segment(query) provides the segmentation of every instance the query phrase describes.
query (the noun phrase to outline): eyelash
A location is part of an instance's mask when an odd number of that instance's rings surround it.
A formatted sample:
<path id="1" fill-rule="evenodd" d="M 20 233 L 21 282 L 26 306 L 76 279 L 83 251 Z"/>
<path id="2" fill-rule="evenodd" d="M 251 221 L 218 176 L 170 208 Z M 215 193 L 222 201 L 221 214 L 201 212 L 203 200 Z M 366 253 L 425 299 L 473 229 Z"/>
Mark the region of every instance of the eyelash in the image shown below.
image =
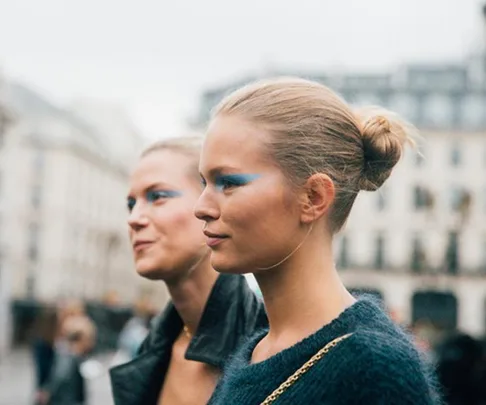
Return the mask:
<path id="1" fill-rule="evenodd" d="M 170 198 L 175 196 L 177 194 L 175 193 L 176 192 L 160 190 L 162 191 L 151 191 L 147 192 L 146 197 L 149 202 L 154 202 L 160 199 L 165 198 Z"/>
<path id="2" fill-rule="evenodd" d="M 255 176 L 251 176 L 248 180 L 244 175 L 233 174 L 235 175 L 222 175 L 216 176 L 216 177 L 214 182 L 217 190 L 224 191 L 229 190 L 236 187 L 243 186 L 251 182 Z M 203 178 L 201 178 L 201 183 L 203 187 L 207 187 L 207 181 Z"/>
<path id="3" fill-rule="evenodd" d="M 235 178 L 230 177 L 232 176 L 222 176 L 217 178 L 216 179 L 216 184 L 217 188 L 222 190 L 226 190 L 246 184 L 247 183 L 243 181 L 239 181 Z"/>
<path id="4" fill-rule="evenodd" d="M 130 198 L 127 199 L 127 207 L 129 212 L 131 212 L 135 206 L 136 202 L 136 200 L 135 199 L 130 197 Z"/>

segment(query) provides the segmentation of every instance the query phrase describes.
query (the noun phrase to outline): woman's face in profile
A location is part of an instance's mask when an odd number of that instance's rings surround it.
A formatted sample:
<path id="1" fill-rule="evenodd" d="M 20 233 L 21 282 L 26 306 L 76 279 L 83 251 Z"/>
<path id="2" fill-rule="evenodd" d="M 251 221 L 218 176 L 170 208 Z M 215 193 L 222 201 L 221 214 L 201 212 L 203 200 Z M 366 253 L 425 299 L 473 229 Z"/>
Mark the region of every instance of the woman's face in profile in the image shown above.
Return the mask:
<path id="1" fill-rule="evenodd" d="M 130 240 L 132 245 L 137 272 L 141 275 L 150 279 L 162 279 L 166 281 L 183 276 L 209 254 L 202 231 L 202 222 L 194 216 L 193 209 L 201 191 L 201 186 L 197 176 L 196 159 L 178 152 L 166 149 L 153 151 L 141 158 L 131 176 L 127 201 L 129 213 L 128 219 Z"/>
<path id="2" fill-rule="evenodd" d="M 300 212 L 296 197 L 282 171 L 268 153 L 267 144 L 270 140 L 270 134 L 261 127 L 236 116 L 219 116 L 214 119 L 209 128 L 202 152 L 200 163 L 200 170 L 205 188 L 196 205 L 195 215 L 204 221 L 206 240 L 212 251 L 211 263 L 215 269 L 222 272 L 237 273 L 254 272 L 277 263 L 290 253 L 300 241 L 302 237 L 299 232 L 300 222 Z"/>

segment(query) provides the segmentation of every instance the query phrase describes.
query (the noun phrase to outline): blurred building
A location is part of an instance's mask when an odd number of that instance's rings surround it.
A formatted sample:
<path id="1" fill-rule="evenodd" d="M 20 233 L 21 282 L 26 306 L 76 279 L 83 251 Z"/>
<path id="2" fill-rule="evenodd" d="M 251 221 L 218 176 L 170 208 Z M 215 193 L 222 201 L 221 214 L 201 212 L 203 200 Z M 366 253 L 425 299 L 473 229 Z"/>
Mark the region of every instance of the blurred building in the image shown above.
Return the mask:
<path id="1" fill-rule="evenodd" d="M 2 222 L 4 211 L 4 199 L 3 176 L 1 175 L 4 171 L 3 166 L 2 151 L 7 129 L 12 123 L 12 117 L 0 98 L 0 361 L 9 344 L 8 339 L 11 329 L 11 320 L 9 314 L 10 291 L 9 286 L 9 274 L 6 270 L 3 261 L 6 254 L 5 249 L 4 240 L 6 236 L 4 232 L 4 228 Z M 0 87 L 2 84 L 0 81 Z"/>
<path id="2" fill-rule="evenodd" d="M 8 121 L 0 135 L 0 277 L 0 301 L 7 290 L 11 299 L 28 299 L 52 303 L 62 298 L 75 297 L 92 301 L 100 301 L 109 296 L 112 301 L 115 294 L 121 303 L 131 303 L 140 293 L 149 293 L 160 287 L 142 280 L 135 272 L 127 230 L 126 192 L 129 171 L 145 141 L 119 110 L 111 106 L 89 103 L 78 103 L 70 109 L 59 108 L 31 89 L 20 84 L 6 81 L 0 91 L 0 99 Z"/>
<path id="3" fill-rule="evenodd" d="M 279 75 L 294 75 L 311 79 L 329 86 L 354 105 L 381 105 L 399 113 L 418 127 L 423 138 L 419 141 L 420 153 L 409 151 L 390 179 L 379 192 L 361 194 L 345 229 L 336 242 L 337 264 L 346 283 L 350 288 L 372 292 L 382 297 L 397 318 L 409 324 L 428 323 L 438 331 L 458 328 L 477 335 L 486 332 L 486 175 L 486 58 L 486 51 L 479 51 L 464 62 L 446 65 L 423 64 L 403 66 L 395 72 L 381 74 L 311 74 L 298 71 L 276 71 L 242 80 L 206 92 L 202 95 L 199 113 L 194 125 L 201 128 L 208 122 L 211 110 L 226 94 L 252 80 Z"/>

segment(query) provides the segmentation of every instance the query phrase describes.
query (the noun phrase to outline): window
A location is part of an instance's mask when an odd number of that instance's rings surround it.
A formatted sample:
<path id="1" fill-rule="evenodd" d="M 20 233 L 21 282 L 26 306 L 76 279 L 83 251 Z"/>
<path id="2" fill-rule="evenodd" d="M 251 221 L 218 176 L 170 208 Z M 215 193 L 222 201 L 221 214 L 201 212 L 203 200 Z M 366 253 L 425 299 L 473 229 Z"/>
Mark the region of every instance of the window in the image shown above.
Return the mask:
<path id="1" fill-rule="evenodd" d="M 423 208 L 425 205 L 424 195 L 422 187 L 418 186 L 415 186 L 414 189 L 414 206 L 416 210 Z"/>
<path id="2" fill-rule="evenodd" d="M 5 140 L 5 135 L 7 127 L 9 123 L 9 118 L 6 113 L 2 110 L 2 106 L 0 104 L 0 149 L 3 145 Z"/>
<path id="3" fill-rule="evenodd" d="M 462 192 L 461 188 L 457 187 L 453 187 L 450 191 L 450 206 L 453 211 L 458 211 L 461 203 Z"/>
<path id="4" fill-rule="evenodd" d="M 341 241 L 338 259 L 338 264 L 341 269 L 345 269 L 349 267 L 349 260 L 348 253 L 349 255 L 348 237 L 345 235 L 343 235 Z"/>
<path id="5" fill-rule="evenodd" d="M 459 271 L 459 264 L 460 266 L 459 260 L 458 233 L 454 231 L 449 233 L 448 242 L 446 249 L 445 260 L 445 268 L 447 273 L 452 274 L 457 274 Z"/>
<path id="6" fill-rule="evenodd" d="M 467 213 L 471 205 L 471 196 L 469 192 L 460 187 L 452 187 L 450 194 L 450 203 L 451 209 L 455 212 L 460 212 Z"/>
<path id="7" fill-rule="evenodd" d="M 456 142 L 455 142 L 452 147 L 451 151 L 450 160 L 452 166 L 454 167 L 458 167 L 461 163 L 462 159 L 461 150 L 458 143 Z"/>
<path id="8" fill-rule="evenodd" d="M 418 273 L 423 272 L 426 268 L 426 256 L 425 249 L 423 245 L 423 240 L 417 235 L 415 235 L 412 241 L 412 246 L 411 267 L 412 271 Z"/>
<path id="9" fill-rule="evenodd" d="M 403 92 L 402 94 L 397 94 L 391 97 L 389 101 L 390 109 L 395 111 L 406 119 L 414 122 L 417 118 L 417 103 L 416 99 L 412 96 Z"/>
<path id="10" fill-rule="evenodd" d="M 419 186 L 415 186 L 414 189 L 414 204 L 415 210 L 421 210 L 429 208 L 431 208 L 433 204 L 433 196 L 431 192 L 427 189 L 425 187 Z"/>
<path id="11" fill-rule="evenodd" d="M 39 225 L 35 223 L 31 223 L 29 227 L 28 248 L 28 256 L 31 262 L 36 262 L 38 258 L 39 231 L 40 233 Z"/>
<path id="12" fill-rule="evenodd" d="M 382 234 L 378 234 L 376 237 L 375 242 L 375 260 L 374 267 L 377 269 L 383 269 L 385 266 L 385 242 L 384 238 Z"/>
<path id="13" fill-rule="evenodd" d="M 43 151 L 39 149 L 35 153 L 33 159 L 32 166 L 34 183 L 32 187 L 31 198 L 31 203 L 32 207 L 36 209 L 40 207 L 41 203 L 42 191 L 41 184 L 42 174 L 44 167 L 44 155 Z"/>
<path id="14" fill-rule="evenodd" d="M 485 119 L 484 111 L 486 111 L 486 99 L 478 95 L 469 95 L 464 97 L 460 104 L 461 109 L 461 113 L 462 123 L 466 128 L 471 129 L 481 129 L 482 126 L 486 124 Z"/>
<path id="15" fill-rule="evenodd" d="M 427 119 L 429 126 L 436 128 L 450 128 L 453 122 L 454 107 L 452 100 L 449 96 L 440 94 L 436 94 L 431 96 L 426 100 L 425 109 L 425 113 L 424 117 Z"/>

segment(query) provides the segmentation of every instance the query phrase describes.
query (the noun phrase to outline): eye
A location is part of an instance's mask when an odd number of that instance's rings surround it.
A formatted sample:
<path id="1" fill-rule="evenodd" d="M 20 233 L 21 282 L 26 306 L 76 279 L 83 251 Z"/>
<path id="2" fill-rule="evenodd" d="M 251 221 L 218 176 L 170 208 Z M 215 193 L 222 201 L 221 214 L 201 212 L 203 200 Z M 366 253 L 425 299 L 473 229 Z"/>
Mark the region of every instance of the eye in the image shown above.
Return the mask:
<path id="1" fill-rule="evenodd" d="M 207 183 L 205 179 L 201 177 L 200 179 L 201 185 L 205 188 L 207 185 Z"/>
<path id="2" fill-rule="evenodd" d="M 236 187 L 243 186 L 249 183 L 259 177 L 259 175 L 235 174 L 233 175 L 223 175 L 216 178 L 216 187 L 221 190 L 228 190 Z"/>
<path id="3" fill-rule="evenodd" d="M 232 179 L 227 177 L 222 179 L 221 180 L 221 185 L 223 189 L 227 189 L 241 185 L 243 184 Z"/>
<path id="4" fill-rule="evenodd" d="M 218 189 L 222 190 L 226 190 L 245 184 L 232 176 L 221 176 L 216 179 L 216 185 Z"/>
<path id="5" fill-rule="evenodd" d="M 127 200 L 127 207 L 129 212 L 131 212 L 133 209 L 136 203 L 136 199 L 132 197 L 128 197 Z"/>
<path id="6" fill-rule="evenodd" d="M 177 191 L 171 190 L 155 190 L 147 192 L 146 197 L 147 201 L 151 203 L 156 202 L 163 199 L 172 198 L 179 196 L 181 194 Z"/>

